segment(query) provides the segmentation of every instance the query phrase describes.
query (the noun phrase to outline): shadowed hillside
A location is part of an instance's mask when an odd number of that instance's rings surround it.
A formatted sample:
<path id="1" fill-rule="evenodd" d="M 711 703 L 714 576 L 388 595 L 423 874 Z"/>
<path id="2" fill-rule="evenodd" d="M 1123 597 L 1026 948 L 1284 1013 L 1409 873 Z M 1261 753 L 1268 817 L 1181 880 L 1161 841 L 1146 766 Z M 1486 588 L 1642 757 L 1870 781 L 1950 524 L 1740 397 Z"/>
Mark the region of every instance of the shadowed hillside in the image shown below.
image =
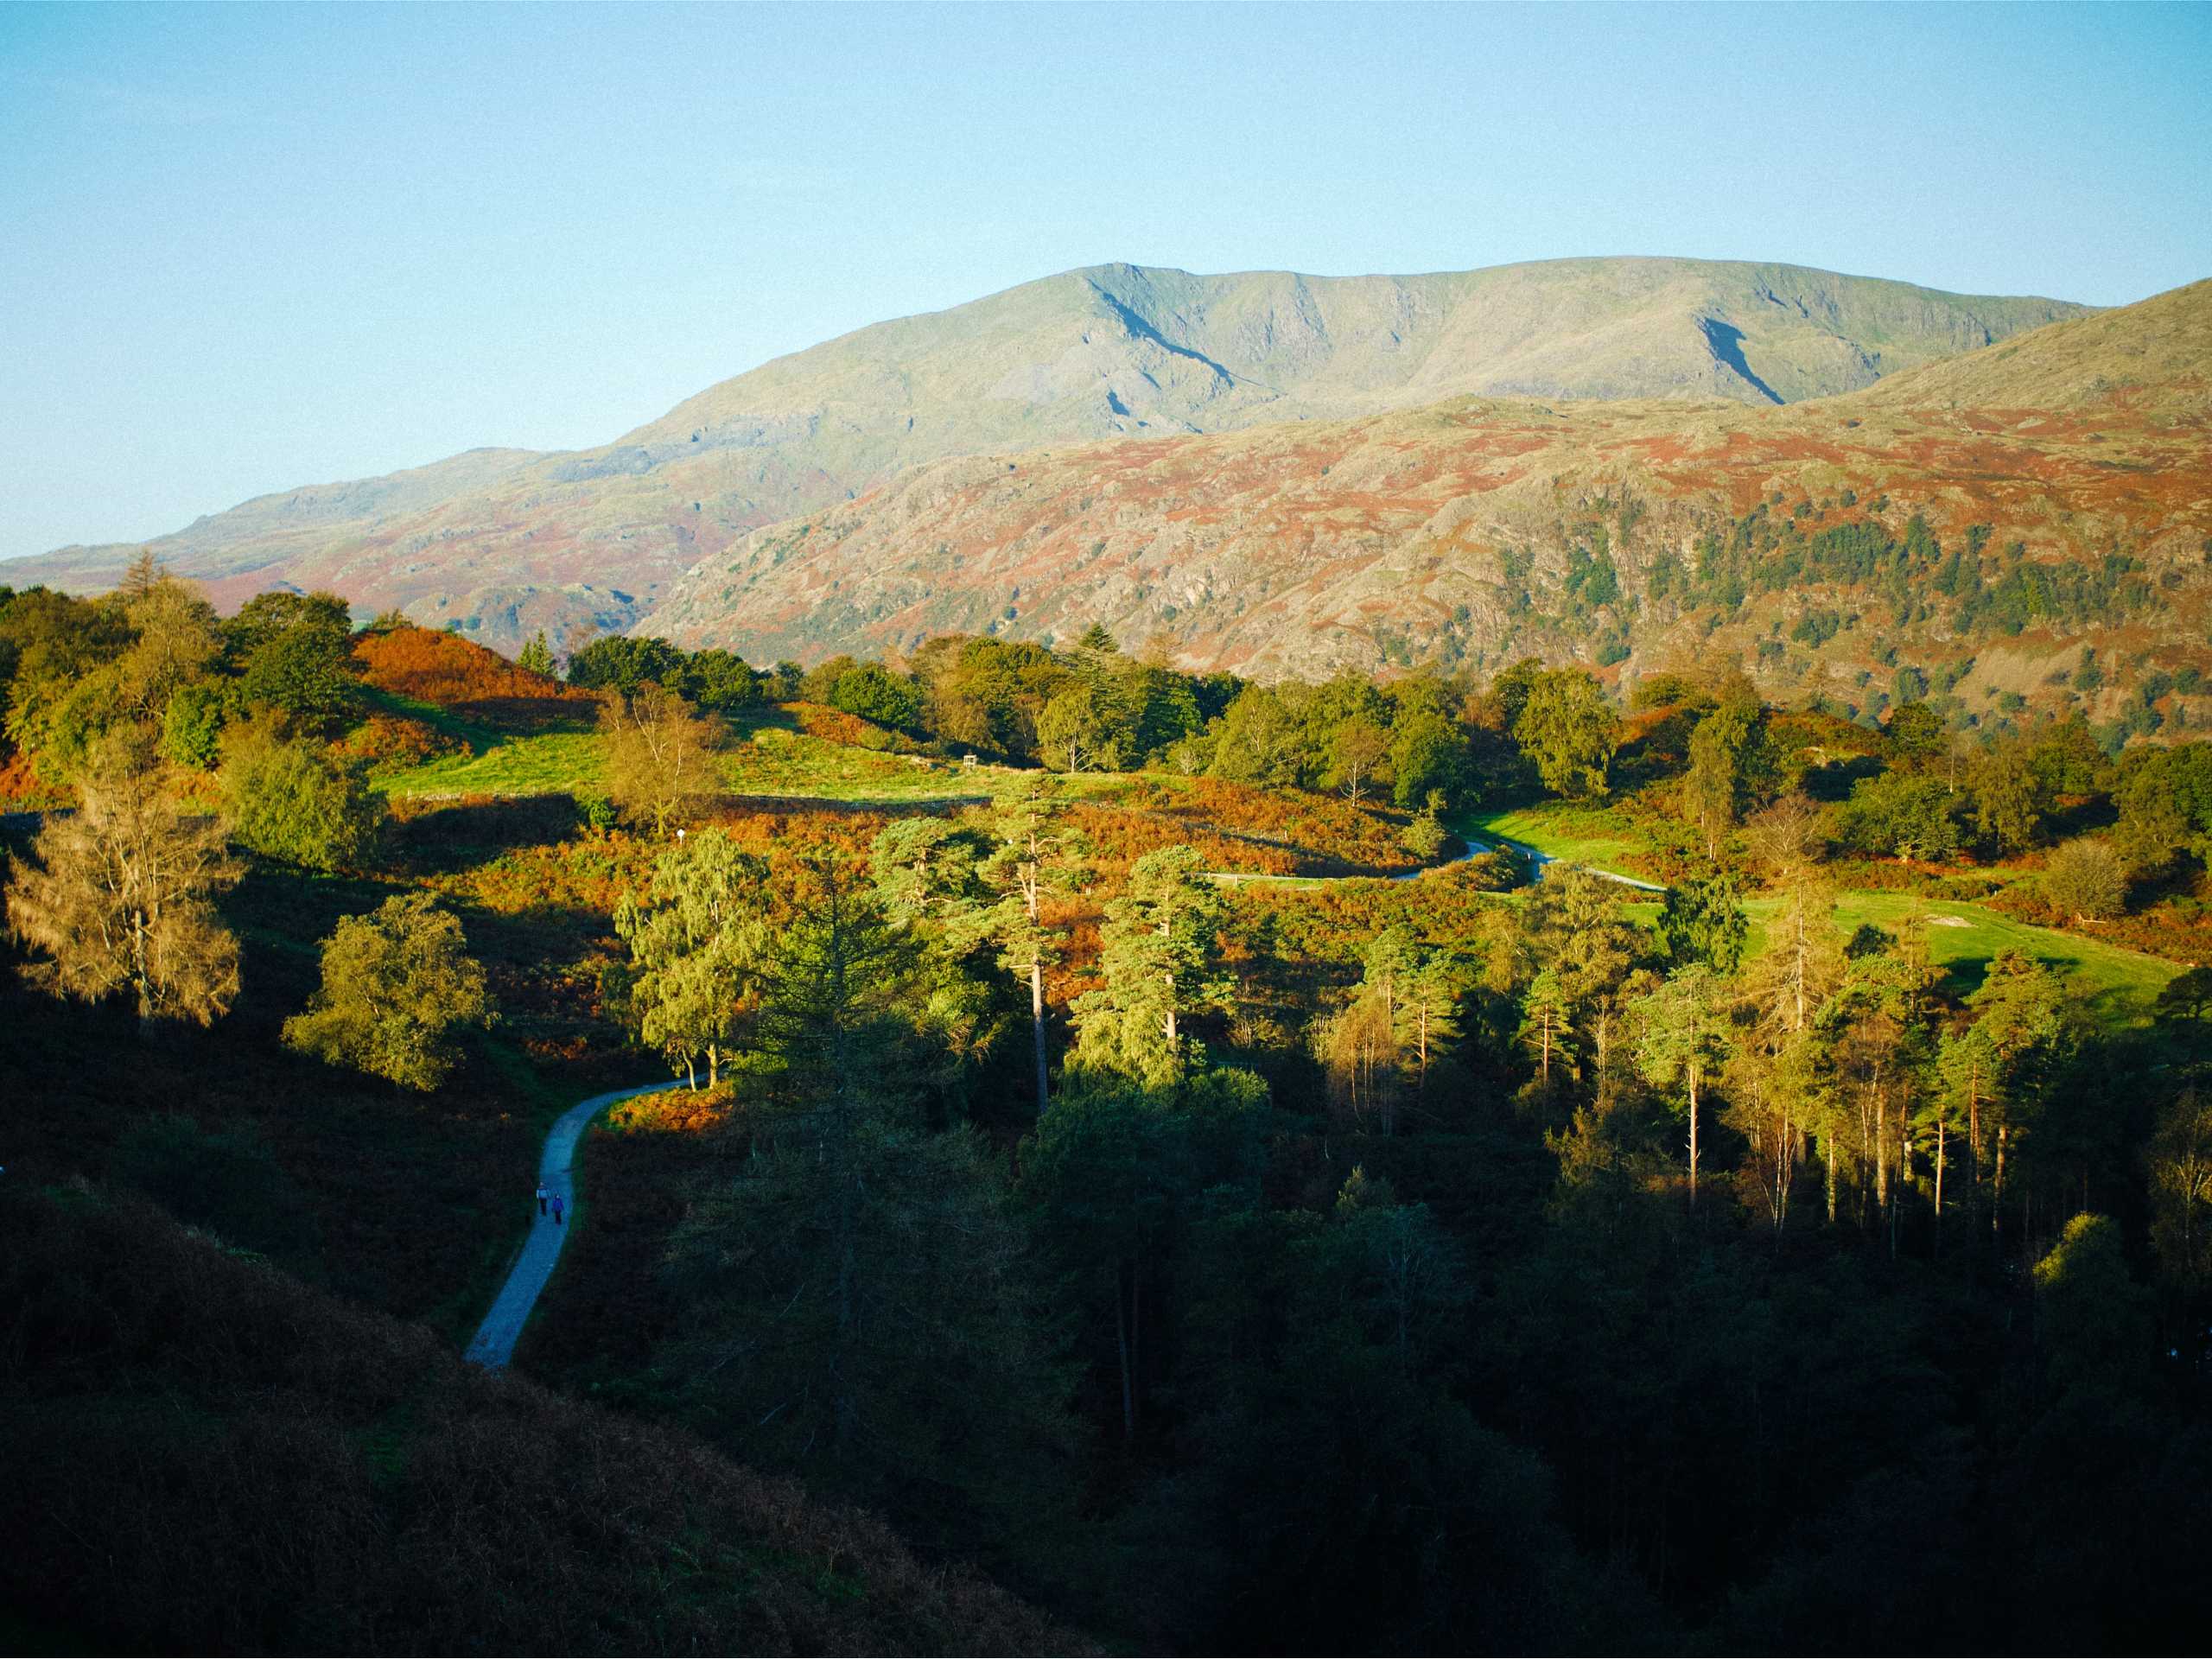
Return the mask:
<path id="1" fill-rule="evenodd" d="M 0 1305 L 9 1308 L 9 1363 L 0 1384 L 0 1462 L 20 1527 L 0 1568 L 0 1632 L 120 1651 L 902 1652 L 1068 1651 L 1077 1640 L 971 1575 L 921 1565 L 876 1521 L 809 1502 L 793 1484 L 754 1477 L 681 1433 L 635 1423 L 462 1364 L 422 1328 L 347 1306 L 135 1203 L 110 1203 L 82 1187 L 54 1194 L 0 1193 L 9 1249 L 0 1264 Z"/>

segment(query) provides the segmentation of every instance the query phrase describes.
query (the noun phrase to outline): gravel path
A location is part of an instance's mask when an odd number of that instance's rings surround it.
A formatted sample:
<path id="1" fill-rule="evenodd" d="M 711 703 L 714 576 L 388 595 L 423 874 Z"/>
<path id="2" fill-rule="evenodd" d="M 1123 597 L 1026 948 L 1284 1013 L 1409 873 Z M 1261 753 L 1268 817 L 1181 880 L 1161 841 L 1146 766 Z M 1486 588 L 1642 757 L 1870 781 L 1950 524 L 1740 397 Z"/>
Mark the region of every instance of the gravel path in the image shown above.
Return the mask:
<path id="1" fill-rule="evenodd" d="M 576 1219 L 572 1172 L 573 1154 L 585 1128 L 597 1114 L 613 1103 L 643 1094 L 662 1091 L 681 1086 L 682 1078 L 669 1082 L 611 1091 L 585 1099 L 557 1118 L 548 1135 L 539 1166 L 539 1182 L 561 1198 L 567 1210 L 568 1225 L 556 1226 L 550 1216 L 532 1216 L 531 1230 L 489 1313 L 465 1351 L 466 1360 L 493 1369 L 505 1368 L 538 1297 L 549 1280 L 563 1244 Z M 534 1207 L 534 1198 L 525 1191 L 518 1199 Z"/>

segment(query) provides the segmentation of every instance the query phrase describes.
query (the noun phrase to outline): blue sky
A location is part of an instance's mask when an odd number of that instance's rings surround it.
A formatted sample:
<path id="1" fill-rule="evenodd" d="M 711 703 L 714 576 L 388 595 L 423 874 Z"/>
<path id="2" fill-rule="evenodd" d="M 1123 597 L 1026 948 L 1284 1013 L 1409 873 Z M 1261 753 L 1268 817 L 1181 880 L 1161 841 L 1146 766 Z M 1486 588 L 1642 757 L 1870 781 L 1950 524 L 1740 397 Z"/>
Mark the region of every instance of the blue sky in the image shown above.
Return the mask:
<path id="1" fill-rule="evenodd" d="M 2123 303 L 2212 272 L 2212 7 L 1053 7 L 86 9 L 0 7 L 1 556 L 161 533 L 256 493 L 413 465 L 481 443 L 559 448 L 605 442 L 716 380 L 873 320 L 947 306 L 1066 267 L 1120 258 L 1205 270 L 1415 271 L 1579 254 L 1657 253 L 1783 260 L 1959 289 Z"/>

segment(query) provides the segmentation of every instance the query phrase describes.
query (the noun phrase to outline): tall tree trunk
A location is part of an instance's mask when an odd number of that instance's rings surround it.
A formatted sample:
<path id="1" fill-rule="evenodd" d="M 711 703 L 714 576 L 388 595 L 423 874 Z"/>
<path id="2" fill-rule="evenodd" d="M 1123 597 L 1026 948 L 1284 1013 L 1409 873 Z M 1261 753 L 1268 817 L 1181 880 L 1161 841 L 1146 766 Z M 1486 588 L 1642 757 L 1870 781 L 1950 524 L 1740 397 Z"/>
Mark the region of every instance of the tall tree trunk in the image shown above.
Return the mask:
<path id="1" fill-rule="evenodd" d="M 1047 1071 L 1045 1006 L 1040 962 L 1033 959 L 1029 968 L 1037 1109 L 1040 1117 L 1046 1109 L 1047 1101 Z"/>
<path id="2" fill-rule="evenodd" d="M 1699 1151 L 1698 1070 L 1694 1065 L 1688 1068 L 1688 1192 L 1691 1208 L 1695 1208 L 1698 1192 Z"/>
<path id="3" fill-rule="evenodd" d="M 1942 1233 L 1941 1230 L 1944 1207 L 1943 1191 L 1946 1165 L 1947 1137 L 1944 1122 L 1939 1116 L 1936 1121 L 1936 1152 L 1934 1192 L 1934 1253 L 1940 1257 Z"/>

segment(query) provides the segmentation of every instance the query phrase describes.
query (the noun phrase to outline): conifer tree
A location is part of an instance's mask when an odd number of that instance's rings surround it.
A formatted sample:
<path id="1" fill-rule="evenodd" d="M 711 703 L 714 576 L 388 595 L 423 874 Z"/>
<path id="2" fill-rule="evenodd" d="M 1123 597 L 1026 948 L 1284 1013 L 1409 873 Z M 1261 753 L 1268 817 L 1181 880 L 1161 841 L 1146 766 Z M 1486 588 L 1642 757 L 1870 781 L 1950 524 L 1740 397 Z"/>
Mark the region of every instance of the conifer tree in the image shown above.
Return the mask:
<path id="1" fill-rule="evenodd" d="M 1233 984 L 1218 969 L 1218 929 L 1224 906 L 1219 889 L 1203 870 L 1196 850 L 1178 846 L 1148 854 L 1135 863 L 1122 895 L 1106 906 L 1099 963 L 1106 985 L 1076 1000 L 1075 1011 L 1079 1036 L 1073 1062 L 1083 1068 L 1117 1073 L 1156 1084 L 1170 1084 L 1189 1072 L 1196 1055 L 1196 1043 L 1182 1028 L 1185 1015 L 1227 1005 Z"/>

